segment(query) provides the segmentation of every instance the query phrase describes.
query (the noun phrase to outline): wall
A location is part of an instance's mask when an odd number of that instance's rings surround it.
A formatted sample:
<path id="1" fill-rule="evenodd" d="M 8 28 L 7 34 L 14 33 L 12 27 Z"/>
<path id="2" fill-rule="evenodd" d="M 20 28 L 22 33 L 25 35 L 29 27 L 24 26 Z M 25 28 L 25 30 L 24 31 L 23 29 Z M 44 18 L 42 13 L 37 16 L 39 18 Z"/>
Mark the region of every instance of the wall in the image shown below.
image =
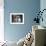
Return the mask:
<path id="1" fill-rule="evenodd" d="M 4 41 L 4 7 L 3 9 L 4 5 L 3 0 L 0 0 L 0 42 Z"/>
<path id="2" fill-rule="evenodd" d="M 46 0 L 40 0 L 40 7 L 41 11 L 44 9 L 46 9 Z M 43 18 L 43 23 L 41 20 L 40 25 L 41 25 L 46 27 L 46 19 L 45 21 L 46 17 L 46 11 L 44 11 L 42 16 Z"/>
<path id="3" fill-rule="evenodd" d="M 34 14 L 40 10 L 40 0 L 4 0 L 4 30 L 5 34 L 4 32 L 5 36 L 5 40 L 10 41 L 17 41 L 21 38 L 25 36 L 29 31 L 31 31 L 32 26 L 32 22 L 35 16 L 36 17 L 38 15 Z M 24 13 L 24 24 L 20 24 L 16 25 L 17 24 L 11 25 L 10 22 L 10 13 L 13 13 L 11 12 L 18 13 L 18 12 L 21 13 L 19 12 Z"/>

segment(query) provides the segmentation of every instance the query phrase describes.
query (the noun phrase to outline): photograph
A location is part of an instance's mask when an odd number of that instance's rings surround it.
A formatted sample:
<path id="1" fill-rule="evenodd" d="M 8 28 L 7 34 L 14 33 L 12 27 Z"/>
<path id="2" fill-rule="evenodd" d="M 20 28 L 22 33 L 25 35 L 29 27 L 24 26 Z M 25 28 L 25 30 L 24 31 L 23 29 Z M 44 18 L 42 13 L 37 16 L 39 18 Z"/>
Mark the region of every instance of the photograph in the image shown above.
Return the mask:
<path id="1" fill-rule="evenodd" d="M 24 13 L 10 13 L 10 24 L 24 24 Z"/>
<path id="2" fill-rule="evenodd" d="M 46 0 L 0 0 L 0 46 L 46 46 Z"/>

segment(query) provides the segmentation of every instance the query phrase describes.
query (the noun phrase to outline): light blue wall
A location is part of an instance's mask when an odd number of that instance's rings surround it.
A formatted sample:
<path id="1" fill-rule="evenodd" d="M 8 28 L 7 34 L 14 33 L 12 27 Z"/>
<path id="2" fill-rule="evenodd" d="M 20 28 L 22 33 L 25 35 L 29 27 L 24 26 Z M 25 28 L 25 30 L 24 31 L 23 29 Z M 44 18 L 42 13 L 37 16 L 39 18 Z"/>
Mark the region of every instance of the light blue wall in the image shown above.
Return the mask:
<path id="1" fill-rule="evenodd" d="M 5 34 L 4 32 L 5 36 L 5 40 L 12 41 L 16 41 L 25 36 L 31 29 L 32 25 L 32 21 L 34 18 L 35 16 L 36 18 L 36 12 L 39 11 L 40 7 L 40 0 L 4 0 L 4 21 L 5 19 L 4 24 L 4 28 Z M 18 13 L 18 12 L 21 13 L 19 12 L 24 13 L 24 24 L 20 24 L 16 25 L 17 24 L 11 25 L 10 22 L 10 14 L 11 12 Z"/>
<path id="2" fill-rule="evenodd" d="M 41 25 L 46 27 L 46 10 L 43 12 L 42 18 L 43 16 L 43 23 L 41 20 L 40 25 Z M 41 10 L 46 9 L 46 4 L 46 0 L 41 0 L 40 3 L 40 10 L 43 11 Z"/>

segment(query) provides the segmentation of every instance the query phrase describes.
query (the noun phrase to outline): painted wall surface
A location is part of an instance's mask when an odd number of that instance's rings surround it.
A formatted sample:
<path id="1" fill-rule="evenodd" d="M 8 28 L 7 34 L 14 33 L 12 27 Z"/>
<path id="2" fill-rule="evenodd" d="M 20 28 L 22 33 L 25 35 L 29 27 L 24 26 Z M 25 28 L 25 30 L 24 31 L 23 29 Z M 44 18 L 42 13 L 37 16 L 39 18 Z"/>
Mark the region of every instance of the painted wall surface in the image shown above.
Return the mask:
<path id="1" fill-rule="evenodd" d="M 42 18 L 43 16 L 43 23 L 41 20 L 40 25 L 45 26 L 46 26 L 46 10 L 43 12 Z M 46 0 L 41 0 L 40 3 L 40 7 L 41 11 L 44 9 L 46 9 L 46 4 Z"/>
<path id="2" fill-rule="evenodd" d="M 23 38 L 30 30 L 31 32 L 32 26 L 32 22 L 35 16 L 36 17 L 38 15 L 34 14 L 39 11 L 40 7 L 40 0 L 4 0 L 4 30 L 5 34 L 4 32 L 5 36 L 5 40 L 10 41 L 17 41 L 21 38 Z M 11 24 L 10 23 L 10 13 L 13 13 L 11 12 L 16 13 L 24 13 L 24 24 L 13 24 L 15 25 Z"/>
<path id="3" fill-rule="evenodd" d="M 0 42 L 4 41 L 4 9 L 3 6 L 4 8 L 4 4 L 3 0 L 0 0 Z"/>

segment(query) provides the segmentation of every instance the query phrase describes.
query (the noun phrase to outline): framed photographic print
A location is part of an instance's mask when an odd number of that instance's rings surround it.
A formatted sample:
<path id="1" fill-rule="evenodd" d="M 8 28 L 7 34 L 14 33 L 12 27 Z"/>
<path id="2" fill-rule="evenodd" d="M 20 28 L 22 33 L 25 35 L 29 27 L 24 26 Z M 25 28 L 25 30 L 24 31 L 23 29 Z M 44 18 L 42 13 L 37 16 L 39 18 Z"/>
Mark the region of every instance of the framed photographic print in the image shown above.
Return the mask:
<path id="1" fill-rule="evenodd" d="M 10 24 L 24 24 L 24 13 L 10 13 Z"/>

